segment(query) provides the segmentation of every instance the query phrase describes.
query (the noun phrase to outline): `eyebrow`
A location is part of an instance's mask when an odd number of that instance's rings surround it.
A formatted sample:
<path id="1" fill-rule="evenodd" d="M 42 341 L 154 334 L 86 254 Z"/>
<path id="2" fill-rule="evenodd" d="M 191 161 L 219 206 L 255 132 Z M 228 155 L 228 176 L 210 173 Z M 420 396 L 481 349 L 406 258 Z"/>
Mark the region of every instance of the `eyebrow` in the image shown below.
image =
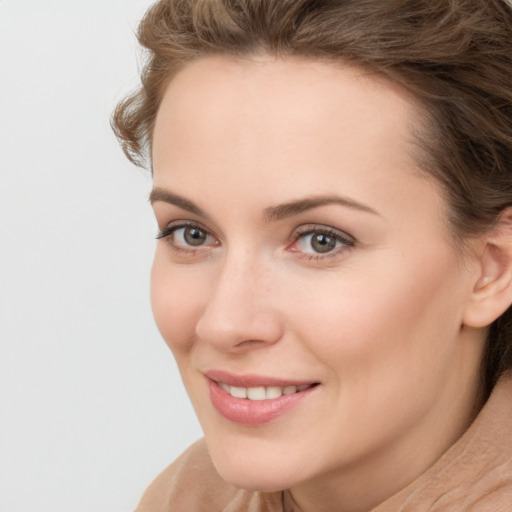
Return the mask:
<path id="1" fill-rule="evenodd" d="M 197 215 L 207 218 L 209 217 L 201 208 L 196 205 L 191 201 L 169 191 L 159 187 L 154 187 L 149 196 L 149 200 L 151 204 L 158 202 L 165 202 L 176 206 L 182 209 Z"/>
<path id="2" fill-rule="evenodd" d="M 346 197 L 333 195 L 319 196 L 313 196 L 302 199 L 296 200 L 273 207 L 269 207 L 264 210 L 264 216 L 267 221 L 277 221 L 303 212 L 308 210 L 327 205 L 336 204 L 364 212 L 379 215 L 375 210 L 370 207 Z"/>
<path id="3" fill-rule="evenodd" d="M 364 212 L 379 215 L 375 210 L 368 206 L 348 198 L 335 195 L 322 195 L 318 196 L 313 196 L 284 203 L 276 206 L 268 207 L 264 209 L 264 219 L 267 221 L 277 221 L 288 217 L 293 216 L 308 210 L 332 204 L 336 204 Z M 158 201 L 169 203 L 189 212 L 205 218 L 209 218 L 208 214 L 193 202 L 181 196 L 159 187 L 154 187 L 149 196 L 149 200 L 151 204 Z"/>

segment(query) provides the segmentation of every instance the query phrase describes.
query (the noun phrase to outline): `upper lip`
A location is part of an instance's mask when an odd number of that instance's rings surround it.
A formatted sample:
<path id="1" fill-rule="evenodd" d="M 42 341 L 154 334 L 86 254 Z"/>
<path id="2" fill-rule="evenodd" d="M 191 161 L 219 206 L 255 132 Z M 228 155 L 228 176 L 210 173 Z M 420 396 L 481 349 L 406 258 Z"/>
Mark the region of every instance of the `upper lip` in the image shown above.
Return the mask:
<path id="1" fill-rule="evenodd" d="M 310 380 L 287 379 L 251 374 L 236 375 L 222 370 L 211 370 L 204 372 L 205 377 L 217 382 L 221 382 L 230 386 L 241 387 L 267 387 L 274 386 L 279 387 L 308 385 L 317 383 L 317 382 Z"/>

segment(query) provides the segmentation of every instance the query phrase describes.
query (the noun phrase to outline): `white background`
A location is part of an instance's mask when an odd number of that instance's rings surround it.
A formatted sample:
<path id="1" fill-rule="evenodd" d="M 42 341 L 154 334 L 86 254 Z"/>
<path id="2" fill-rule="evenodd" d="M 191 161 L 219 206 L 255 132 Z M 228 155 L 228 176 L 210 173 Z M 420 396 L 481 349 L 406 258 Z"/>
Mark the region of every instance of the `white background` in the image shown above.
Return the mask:
<path id="1" fill-rule="evenodd" d="M 122 512 L 133 510 L 147 484 L 192 441 L 200 436 L 200 430 L 184 392 L 171 355 L 154 326 L 150 310 L 148 281 L 156 229 L 147 200 L 151 178 L 124 159 L 109 126 L 109 117 L 116 100 L 137 83 L 137 47 L 134 30 L 150 2 L 144 0 L 0 0 L 0 454 L 0 512 Z"/>

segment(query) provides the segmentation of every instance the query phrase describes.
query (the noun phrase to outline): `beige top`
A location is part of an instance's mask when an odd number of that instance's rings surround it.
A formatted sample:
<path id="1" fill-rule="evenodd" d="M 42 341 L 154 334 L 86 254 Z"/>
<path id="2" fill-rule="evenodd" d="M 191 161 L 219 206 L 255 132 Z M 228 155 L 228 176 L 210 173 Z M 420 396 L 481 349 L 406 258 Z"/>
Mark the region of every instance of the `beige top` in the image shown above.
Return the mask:
<path id="1" fill-rule="evenodd" d="M 481 412 L 467 431 L 434 465 L 415 481 L 377 507 L 371 512 L 512 512 L 512 373 L 499 381 Z M 292 512 L 293 506 L 286 492 L 263 493 L 240 490 L 224 482 L 214 469 L 204 441 L 200 440 L 193 445 L 172 464 L 158 476 L 145 493 L 136 512 L 284 512 Z"/>

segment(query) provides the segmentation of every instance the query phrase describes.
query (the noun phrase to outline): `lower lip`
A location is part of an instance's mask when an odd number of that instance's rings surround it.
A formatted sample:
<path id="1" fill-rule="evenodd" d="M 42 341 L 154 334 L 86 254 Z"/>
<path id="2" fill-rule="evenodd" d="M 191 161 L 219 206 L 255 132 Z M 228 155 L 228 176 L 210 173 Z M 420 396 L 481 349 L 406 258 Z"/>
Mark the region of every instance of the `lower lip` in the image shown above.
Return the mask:
<path id="1" fill-rule="evenodd" d="M 288 395 L 283 395 L 277 398 L 264 400 L 255 400 L 236 398 L 232 396 L 221 388 L 216 381 L 209 380 L 209 388 L 211 400 L 214 406 L 220 414 L 230 421 L 235 423 L 252 426 L 262 425 L 271 422 L 301 402 L 315 390 L 317 386 L 295 393 Z"/>

